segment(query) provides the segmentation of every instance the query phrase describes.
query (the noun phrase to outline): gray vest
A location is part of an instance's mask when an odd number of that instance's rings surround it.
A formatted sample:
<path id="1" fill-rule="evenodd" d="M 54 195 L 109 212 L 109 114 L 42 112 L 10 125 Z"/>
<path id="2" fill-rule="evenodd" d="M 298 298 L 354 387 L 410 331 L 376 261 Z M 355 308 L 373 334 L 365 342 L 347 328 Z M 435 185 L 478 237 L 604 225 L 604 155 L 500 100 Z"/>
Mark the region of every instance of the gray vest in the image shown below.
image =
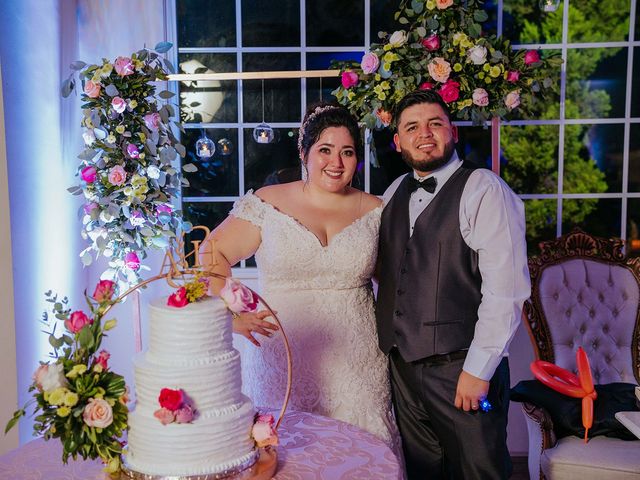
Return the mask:
<path id="1" fill-rule="evenodd" d="M 395 344 L 405 361 L 409 362 L 438 354 L 444 354 L 468 348 L 473 338 L 481 296 L 481 277 L 478 266 L 478 254 L 468 247 L 460 233 L 459 212 L 461 195 L 473 168 L 465 163 L 447 181 L 415 222 L 413 236 L 409 237 L 409 196 L 407 185 L 410 174 L 403 180 L 382 215 L 379 239 L 378 265 L 379 285 L 376 307 L 376 314 L 380 349 L 387 354 Z"/>

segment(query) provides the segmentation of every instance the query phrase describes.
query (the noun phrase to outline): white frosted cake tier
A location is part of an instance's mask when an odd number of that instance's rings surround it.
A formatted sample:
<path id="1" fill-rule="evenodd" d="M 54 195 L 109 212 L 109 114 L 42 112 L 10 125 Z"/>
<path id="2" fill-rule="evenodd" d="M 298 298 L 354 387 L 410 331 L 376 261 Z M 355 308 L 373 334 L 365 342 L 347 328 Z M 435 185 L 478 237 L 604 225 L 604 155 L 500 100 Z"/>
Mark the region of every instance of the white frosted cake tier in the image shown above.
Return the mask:
<path id="1" fill-rule="evenodd" d="M 209 299 L 179 308 L 167 306 L 166 298 L 150 303 L 150 331 L 149 350 L 134 358 L 136 408 L 129 415 L 128 447 L 125 454 L 125 462 L 129 469 L 149 475 L 162 476 L 181 476 L 217 474 L 251 463 L 256 454 L 253 440 L 250 435 L 255 413 L 250 400 L 241 393 L 240 356 L 231 343 L 231 316 L 221 300 Z M 158 397 L 163 388 L 183 390 L 196 412 L 192 422 L 163 424 L 153 415 L 160 407 Z"/>

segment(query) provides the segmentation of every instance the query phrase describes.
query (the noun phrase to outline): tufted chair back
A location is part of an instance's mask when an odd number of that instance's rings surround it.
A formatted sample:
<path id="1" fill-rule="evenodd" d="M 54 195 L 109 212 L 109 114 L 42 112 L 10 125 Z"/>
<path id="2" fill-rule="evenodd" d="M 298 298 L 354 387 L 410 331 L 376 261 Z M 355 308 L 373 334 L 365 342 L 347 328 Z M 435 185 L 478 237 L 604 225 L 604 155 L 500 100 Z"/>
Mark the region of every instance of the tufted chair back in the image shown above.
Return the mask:
<path id="1" fill-rule="evenodd" d="M 577 229 L 567 235 L 541 244 L 542 254 L 529 258 L 529 267 L 532 280 L 532 295 L 525 305 L 525 312 L 537 359 L 545 360 L 572 371 L 576 372 L 575 353 L 579 345 L 584 348 L 589 358 L 595 383 L 601 384 L 616 382 L 639 383 L 640 377 L 639 337 L 640 333 L 640 258 L 626 259 L 622 251 L 623 243 L 620 239 L 605 239 L 593 237 Z"/>

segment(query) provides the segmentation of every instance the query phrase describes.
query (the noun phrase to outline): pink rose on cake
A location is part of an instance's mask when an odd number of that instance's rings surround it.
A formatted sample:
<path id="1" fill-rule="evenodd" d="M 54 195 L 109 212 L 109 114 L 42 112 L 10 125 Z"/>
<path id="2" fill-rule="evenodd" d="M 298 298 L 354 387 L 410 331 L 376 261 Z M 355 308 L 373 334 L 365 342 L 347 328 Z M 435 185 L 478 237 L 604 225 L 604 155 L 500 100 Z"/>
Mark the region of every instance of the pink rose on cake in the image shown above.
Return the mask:
<path id="1" fill-rule="evenodd" d="M 161 408 L 154 412 L 154 416 L 164 425 L 172 423 L 188 423 L 192 422 L 196 415 L 196 411 L 193 406 L 191 401 L 182 389 L 175 389 L 163 388 L 160 393 L 158 400 Z"/>
<path id="2" fill-rule="evenodd" d="M 180 287 L 177 291 L 169 296 L 167 301 L 167 305 L 174 307 L 180 308 L 186 306 L 189 302 L 187 298 L 186 291 L 186 287 Z"/>
<path id="3" fill-rule="evenodd" d="M 255 421 L 252 431 L 252 436 L 255 441 L 258 448 L 260 448 L 272 445 L 277 447 L 278 441 L 277 433 L 274 428 L 275 421 L 273 415 L 264 415 L 256 414 Z"/>
<path id="4" fill-rule="evenodd" d="M 182 390 L 180 389 L 175 390 L 167 388 L 163 388 L 160 393 L 158 400 L 161 407 L 173 411 L 178 409 L 182 406 L 184 399 L 184 395 Z"/>
<path id="5" fill-rule="evenodd" d="M 257 295 L 237 280 L 231 278 L 227 278 L 224 286 L 220 291 L 220 296 L 229 310 L 235 313 L 254 311 L 257 307 L 258 303 Z"/>

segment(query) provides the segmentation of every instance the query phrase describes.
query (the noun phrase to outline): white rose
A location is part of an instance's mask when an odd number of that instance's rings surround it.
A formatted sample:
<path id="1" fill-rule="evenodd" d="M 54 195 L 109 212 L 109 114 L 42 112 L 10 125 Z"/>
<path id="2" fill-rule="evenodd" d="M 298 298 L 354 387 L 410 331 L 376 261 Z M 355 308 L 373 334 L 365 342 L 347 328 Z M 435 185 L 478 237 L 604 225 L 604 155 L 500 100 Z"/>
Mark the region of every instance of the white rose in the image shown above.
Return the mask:
<path id="1" fill-rule="evenodd" d="M 88 146 L 92 145 L 95 142 L 96 138 L 94 132 L 91 130 L 85 130 L 82 135 L 85 143 Z"/>
<path id="2" fill-rule="evenodd" d="M 407 42 L 407 35 L 405 31 L 401 30 L 397 31 L 395 31 L 391 36 L 389 40 L 389 44 L 394 47 L 399 47 L 403 45 Z"/>
<path id="3" fill-rule="evenodd" d="M 158 179 L 160 175 L 160 170 L 157 166 L 152 165 L 147 168 L 147 174 L 149 178 L 154 179 Z"/>
<path id="4" fill-rule="evenodd" d="M 477 65 L 481 65 L 486 62 L 487 50 L 484 46 L 476 45 L 468 50 L 467 55 L 473 64 Z"/>
<path id="5" fill-rule="evenodd" d="M 62 364 L 57 363 L 48 365 L 48 368 L 38 369 L 37 382 L 44 392 L 48 392 L 67 385 L 67 381 L 64 375 L 64 368 Z"/>

